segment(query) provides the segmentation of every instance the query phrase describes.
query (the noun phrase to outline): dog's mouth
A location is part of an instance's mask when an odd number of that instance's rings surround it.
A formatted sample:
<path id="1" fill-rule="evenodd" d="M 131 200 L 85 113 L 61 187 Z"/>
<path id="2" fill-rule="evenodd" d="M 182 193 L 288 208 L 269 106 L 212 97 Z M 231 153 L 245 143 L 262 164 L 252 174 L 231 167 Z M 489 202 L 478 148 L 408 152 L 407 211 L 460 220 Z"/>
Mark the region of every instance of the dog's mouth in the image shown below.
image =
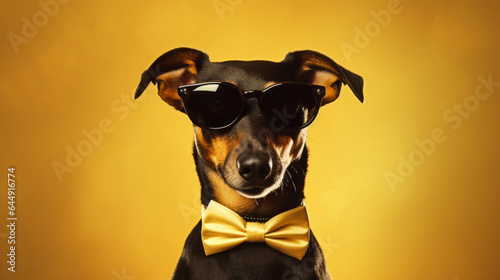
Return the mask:
<path id="1" fill-rule="evenodd" d="M 267 195 L 262 193 L 266 190 L 265 189 L 253 188 L 251 189 L 241 190 L 237 190 L 238 193 L 244 197 L 252 199 L 257 199 L 265 196 Z"/>
<path id="2" fill-rule="evenodd" d="M 264 189 L 260 188 L 240 189 L 236 189 L 237 192 L 241 195 L 247 198 L 254 199 L 262 198 L 266 196 L 270 193 L 278 188 L 279 188 L 279 184 L 275 184 L 278 186 L 274 187 L 272 186 Z"/>
<path id="3" fill-rule="evenodd" d="M 245 189 L 239 190 L 237 191 L 245 195 L 252 196 L 258 196 L 266 189 L 256 188 L 248 188 L 250 189 Z"/>
<path id="4" fill-rule="evenodd" d="M 262 198 L 266 196 L 270 193 L 280 188 L 282 184 L 282 175 L 277 174 L 271 178 L 264 183 L 257 186 L 248 184 L 244 182 L 239 178 L 230 178 L 229 180 L 224 176 L 222 176 L 226 182 L 229 187 L 236 191 L 241 195 L 246 198 L 255 199 Z"/>

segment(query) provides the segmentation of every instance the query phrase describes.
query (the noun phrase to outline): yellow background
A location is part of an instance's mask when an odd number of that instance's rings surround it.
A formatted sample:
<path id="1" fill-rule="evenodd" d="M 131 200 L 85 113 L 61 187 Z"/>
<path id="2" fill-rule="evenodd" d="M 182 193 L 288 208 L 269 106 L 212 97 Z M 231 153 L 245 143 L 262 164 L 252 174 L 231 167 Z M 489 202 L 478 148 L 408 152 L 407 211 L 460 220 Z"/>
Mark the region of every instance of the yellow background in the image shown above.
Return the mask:
<path id="1" fill-rule="evenodd" d="M 388 0 L 366 1 L 287 1 L 239 0 L 173 1 L 73 1 L 59 5 L 59 11 L 15 52 L 7 35 L 12 32 L 22 36 L 23 16 L 33 23 L 33 16 L 42 9 L 38 1 L 11 1 L 1 9 L 0 42 L 1 168 L 6 179 L 8 166 L 16 166 L 17 185 L 17 273 L 7 272 L 7 187 L 5 182 L 0 190 L 0 279 L 170 279 L 186 237 L 199 218 L 199 185 L 191 155 L 192 127 L 186 116 L 171 108 L 158 97 L 152 85 L 138 101 L 133 101 L 132 96 L 141 74 L 159 55 L 173 48 L 183 46 L 197 48 L 208 53 L 212 61 L 259 59 L 281 61 L 289 50 L 311 49 L 322 52 L 365 79 L 365 105 L 360 104 L 346 86 L 336 102 L 321 109 L 317 120 L 309 128 L 310 167 L 306 187 L 307 203 L 313 229 L 325 252 L 328 268 L 336 280 L 447 279 L 500 279 L 499 204 L 500 200 L 499 123 L 500 87 L 474 109 L 456 129 L 442 116 L 455 105 L 472 99 L 480 76 L 500 81 L 498 19 L 499 4 L 495 1 L 460 1 L 400 0 L 401 12 L 393 15 L 387 25 L 372 30 L 368 42 L 349 57 L 342 51 L 341 43 L 356 46 L 356 30 L 375 24 L 373 12 L 387 9 Z M 434 129 L 441 129 L 447 138 L 409 174 L 391 188 L 385 177 L 388 171 L 397 174 L 401 161 L 419 152 L 415 142 L 430 138 Z M 52 165 L 56 162 L 66 164 L 67 148 L 76 149 L 88 140 L 82 131 L 98 130 L 102 120 L 111 122 L 112 132 L 103 134 L 102 142 L 92 146 L 88 155 L 59 181 Z M 232 8 L 218 13 L 215 6 L 225 4 Z"/>

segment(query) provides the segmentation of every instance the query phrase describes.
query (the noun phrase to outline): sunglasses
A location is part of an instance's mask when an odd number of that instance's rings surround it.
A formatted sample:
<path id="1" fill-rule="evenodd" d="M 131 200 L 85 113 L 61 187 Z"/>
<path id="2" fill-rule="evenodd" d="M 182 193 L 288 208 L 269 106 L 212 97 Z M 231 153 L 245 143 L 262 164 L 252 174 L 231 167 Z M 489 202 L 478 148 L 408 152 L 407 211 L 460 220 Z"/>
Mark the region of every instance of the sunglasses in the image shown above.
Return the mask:
<path id="1" fill-rule="evenodd" d="M 259 107 L 262 113 L 269 122 L 271 128 L 281 130 L 299 130 L 311 124 L 317 115 L 323 98 L 325 94 L 325 87 L 301 83 L 281 83 L 273 85 L 261 91 L 245 91 L 232 84 L 224 82 L 207 82 L 180 86 L 177 91 L 183 102 L 185 111 L 192 122 L 199 127 L 215 130 L 225 129 L 235 124 L 243 117 L 246 103 L 250 98 L 257 98 Z"/>

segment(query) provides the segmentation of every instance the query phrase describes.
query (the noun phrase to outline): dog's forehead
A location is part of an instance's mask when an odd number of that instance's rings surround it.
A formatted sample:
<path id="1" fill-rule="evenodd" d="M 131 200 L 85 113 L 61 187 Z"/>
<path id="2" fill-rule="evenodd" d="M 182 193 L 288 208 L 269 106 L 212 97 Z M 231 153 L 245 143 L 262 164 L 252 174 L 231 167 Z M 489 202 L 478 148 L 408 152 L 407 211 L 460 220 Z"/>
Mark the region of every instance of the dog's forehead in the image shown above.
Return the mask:
<path id="1" fill-rule="evenodd" d="M 283 64 L 269 61 L 225 61 L 212 63 L 203 67 L 198 76 L 199 82 L 223 81 L 232 83 L 245 90 L 262 90 L 271 82 L 276 82 L 293 81 L 294 77 L 291 73 L 290 69 L 286 69 Z"/>

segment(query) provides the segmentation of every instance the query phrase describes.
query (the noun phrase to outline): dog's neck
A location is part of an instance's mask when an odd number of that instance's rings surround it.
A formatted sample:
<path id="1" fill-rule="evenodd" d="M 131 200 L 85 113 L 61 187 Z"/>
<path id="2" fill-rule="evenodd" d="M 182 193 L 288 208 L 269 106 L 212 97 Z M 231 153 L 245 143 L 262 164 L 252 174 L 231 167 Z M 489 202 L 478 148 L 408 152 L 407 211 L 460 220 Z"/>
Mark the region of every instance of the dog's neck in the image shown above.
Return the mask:
<path id="1" fill-rule="evenodd" d="M 262 198 L 256 199 L 246 198 L 225 184 L 216 171 L 207 166 L 203 159 L 199 156 L 194 146 L 193 153 L 197 171 L 201 185 L 201 202 L 206 207 L 211 200 L 215 200 L 236 212 L 241 216 L 251 218 L 269 218 L 288 210 L 300 206 L 304 197 L 304 186 L 307 169 L 308 150 L 305 145 L 302 154 L 300 158 L 290 164 L 285 172 L 281 187 Z"/>

